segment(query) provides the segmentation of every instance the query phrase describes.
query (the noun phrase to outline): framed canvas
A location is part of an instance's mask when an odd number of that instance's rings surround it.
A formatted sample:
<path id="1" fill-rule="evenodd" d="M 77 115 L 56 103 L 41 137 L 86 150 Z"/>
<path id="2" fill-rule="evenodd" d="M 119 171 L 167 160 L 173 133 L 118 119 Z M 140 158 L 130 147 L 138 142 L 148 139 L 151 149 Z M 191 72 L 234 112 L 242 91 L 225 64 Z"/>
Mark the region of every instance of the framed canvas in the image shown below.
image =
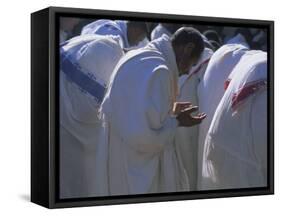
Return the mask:
<path id="1" fill-rule="evenodd" d="M 146 13 L 50 7 L 31 14 L 31 201 L 48 208 L 54 208 L 180 200 L 274 194 L 274 189 L 274 61 L 274 21 L 269 21 Z"/>

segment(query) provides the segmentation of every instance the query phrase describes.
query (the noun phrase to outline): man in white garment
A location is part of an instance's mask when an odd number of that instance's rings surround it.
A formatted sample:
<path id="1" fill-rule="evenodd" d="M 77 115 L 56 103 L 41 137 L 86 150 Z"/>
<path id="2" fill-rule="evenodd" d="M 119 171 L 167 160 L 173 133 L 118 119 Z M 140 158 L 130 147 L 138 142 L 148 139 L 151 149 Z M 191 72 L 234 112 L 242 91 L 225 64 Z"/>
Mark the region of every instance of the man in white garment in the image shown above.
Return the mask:
<path id="1" fill-rule="evenodd" d="M 198 125 L 193 127 L 187 128 L 181 127 L 177 128 L 175 139 L 175 143 L 179 149 L 183 163 L 183 165 L 187 173 L 189 181 L 190 186 L 190 190 L 196 190 L 197 180 L 197 171 L 198 139 Z M 180 89 L 178 99 L 179 102 L 183 102 L 188 101 L 195 105 L 198 105 L 197 88 L 199 83 L 203 76 L 211 56 L 212 56 L 213 52 L 211 49 L 205 47 L 205 48 L 197 64 L 191 68 L 190 72 L 180 77 L 178 83 Z M 170 30 L 168 30 L 171 24 L 163 24 L 159 23 L 154 29 L 151 34 L 151 38 L 154 39 L 161 37 L 164 33 L 170 37 L 172 34 Z M 201 35 L 203 39 L 205 44 L 209 43 L 204 35 Z M 175 26 L 172 27 L 175 28 Z"/>
<path id="2" fill-rule="evenodd" d="M 85 26 L 82 30 L 81 35 L 89 34 L 106 35 L 112 35 L 120 37 L 122 42 L 122 48 L 126 49 L 130 49 L 133 47 L 138 46 L 142 46 L 142 45 L 147 43 L 148 25 L 144 22 L 131 21 L 127 21 L 115 20 L 117 21 L 101 19 L 93 22 Z"/>
<path id="3" fill-rule="evenodd" d="M 110 131 L 109 154 L 109 189 L 111 195 L 138 194 L 166 192 L 184 191 L 189 189 L 187 176 L 182 165 L 180 155 L 174 144 L 174 138 L 177 126 L 181 126 L 186 127 L 198 124 L 205 118 L 205 114 L 190 115 L 199 108 L 191 106 L 190 103 L 176 104 L 177 90 L 177 77 L 184 72 L 187 72 L 192 65 L 196 64 L 204 48 L 204 44 L 199 32 L 191 28 L 181 28 L 173 35 L 171 39 L 165 34 L 160 38 L 151 42 L 147 47 L 129 52 L 121 59 L 115 68 L 109 87 L 101 107 L 101 116 L 109 123 Z"/>
<path id="4" fill-rule="evenodd" d="M 105 36 L 81 36 L 71 39 L 61 46 L 60 61 L 61 65 L 60 72 L 60 198 L 71 198 L 99 196 L 108 196 L 107 153 L 108 155 L 107 142 L 107 128 L 103 124 L 98 117 L 98 110 L 107 87 L 110 75 L 113 71 L 114 67 L 122 56 L 123 52 L 116 38 Z"/>
<path id="5" fill-rule="evenodd" d="M 267 53 L 260 51 L 247 51 L 241 58 L 238 64 L 233 70 L 231 75 L 232 79 L 224 95 L 217 108 L 205 141 L 203 158 L 202 181 L 202 190 L 215 189 L 227 189 L 238 188 L 263 187 L 267 185 Z"/>
<path id="6" fill-rule="evenodd" d="M 180 146 L 179 147 L 184 167 L 188 175 L 190 186 L 191 191 L 197 189 L 197 169 L 198 169 L 197 165 L 198 145 L 198 134 L 199 130 L 198 126 L 186 128 L 182 127 L 177 128 L 175 139 L 176 145 Z M 211 49 L 205 47 L 205 48 L 197 64 L 193 66 L 188 74 L 184 75 L 179 78 L 179 85 L 180 93 L 178 97 L 178 101 L 181 102 L 188 101 L 195 105 L 198 105 L 198 97 L 197 92 L 198 86 L 203 77 L 209 61 L 213 53 Z"/>
<path id="7" fill-rule="evenodd" d="M 198 189 L 200 189 L 202 168 L 203 152 L 203 148 L 206 136 L 212 120 L 216 109 L 219 103 L 225 92 L 225 86 L 228 82 L 228 77 L 229 75 L 238 63 L 240 59 L 249 48 L 245 46 L 240 44 L 226 44 L 216 51 L 211 58 L 202 80 L 201 81 L 198 86 L 198 104 L 200 108 L 200 111 L 207 113 L 207 118 L 199 126 L 198 149 Z"/>

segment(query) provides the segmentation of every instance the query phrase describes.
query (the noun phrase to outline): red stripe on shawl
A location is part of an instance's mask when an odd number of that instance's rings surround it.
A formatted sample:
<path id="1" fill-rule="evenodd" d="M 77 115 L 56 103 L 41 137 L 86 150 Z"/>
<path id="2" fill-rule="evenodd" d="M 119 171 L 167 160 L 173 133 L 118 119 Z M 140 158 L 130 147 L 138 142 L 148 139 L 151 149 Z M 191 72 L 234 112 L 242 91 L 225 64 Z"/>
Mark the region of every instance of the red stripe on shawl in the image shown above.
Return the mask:
<path id="1" fill-rule="evenodd" d="M 264 88 L 267 84 L 267 83 L 265 79 L 260 79 L 262 80 L 253 81 L 246 84 L 241 88 L 237 91 L 239 92 L 233 94 L 232 99 L 231 107 L 234 109 L 243 101 L 250 96 L 260 90 Z"/>

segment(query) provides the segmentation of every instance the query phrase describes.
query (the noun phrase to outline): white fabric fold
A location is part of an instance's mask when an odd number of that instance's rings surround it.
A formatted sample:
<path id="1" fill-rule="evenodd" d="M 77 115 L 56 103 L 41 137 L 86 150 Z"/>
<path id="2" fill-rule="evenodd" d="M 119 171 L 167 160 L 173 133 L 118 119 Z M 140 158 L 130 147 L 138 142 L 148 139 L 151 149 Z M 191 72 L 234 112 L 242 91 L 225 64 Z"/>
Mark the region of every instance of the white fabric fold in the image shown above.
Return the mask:
<path id="1" fill-rule="evenodd" d="M 203 148 L 207 133 L 209 128 L 215 112 L 219 103 L 225 92 L 224 85 L 232 71 L 238 63 L 240 59 L 248 49 L 248 48 L 240 44 L 226 44 L 217 50 L 213 55 L 208 64 L 208 66 L 200 83 L 198 87 L 198 96 L 199 108 L 201 112 L 205 112 L 207 116 L 204 120 L 199 126 L 198 151 L 198 186 L 200 189 L 201 180 L 202 166 Z"/>
<path id="2" fill-rule="evenodd" d="M 216 110 L 205 140 L 203 157 L 202 176 L 202 189 L 221 189 L 238 188 L 263 187 L 267 185 L 267 94 L 266 87 L 259 90 L 250 92 L 252 94 L 243 94 L 248 97 L 243 98 L 243 103 L 233 109 L 232 103 L 234 94 L 240 91 L 254 81 L 267 80 L 267 53 L 259 51 L 247 51 L 241 58 L 239 62 L 233 70 L 234 75 L 227 89 Z"/>
<path id="3" fill-rule="evenodd" d="M 198 147 L 198 140 L 199 126 L 187 127 L 189 128 L 182 127 L 178 127 L 177 129 L 175 142 L 180 150 L 181 158 L 182 158 L 184 167 L 188 175 L 189 180 L 190 184 L 190 190 L 197 190 L 197 167 L 198 161 L 197 163 Z M 184 75 L 180 77 L 179 82 L 180 89 L 180 93 L 178 97 L 178 101 L 183 102 L 190 102 L 194 105 L 198 105 L 198 86 L 203 77 L 209 61 L 213 53 L 213 51 L 207 48 L 205 48 L 197 64 L 193 67 L 191 69 L 188 75 Z"/>
<path id="4" fill-rule="evenodd" d="M 144 48 L 131 51 L 124 56 L 116 67 L 111 79 L 109 87 L 101 107 L 101 114 L 110 124 L 110 135 L 109 158 L 110 194 L 115 195 L 182 191 L 188 189 L 188 180 L 180 159 L 174 144 L 174 138 L 177 125 L 177 120 L 170 115 L 177 92 L 177 76 L 178 72 L 174 54 L 168 37 L 164 36 L 158 40 L 152 42 Z"/>

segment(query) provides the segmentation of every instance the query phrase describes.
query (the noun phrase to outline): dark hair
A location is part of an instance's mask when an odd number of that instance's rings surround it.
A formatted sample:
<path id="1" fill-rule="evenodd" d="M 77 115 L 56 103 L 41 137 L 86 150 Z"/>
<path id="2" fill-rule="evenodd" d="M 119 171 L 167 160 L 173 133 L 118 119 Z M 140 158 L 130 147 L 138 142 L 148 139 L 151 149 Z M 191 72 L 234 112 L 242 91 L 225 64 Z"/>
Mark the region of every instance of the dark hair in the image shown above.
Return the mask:
<path id="1" fill-rule="evenodd" d="M 222 41 L 220 37 L 216 31 L 214 30 L 209 30 L 211 29 L 204 31 L 203 35 L 210 41 L 210 40 L 215 41 L 219 44 L 221 44 L 221 40 Z"/>
<path id="2" fill-rule="evenodd" d="M 138 21 L 128 21 L 128 26 L 133 26 L 135 28 L 141 29 L 144 33 L 145 31 L 146 36 L 150 35 L 149 34 L 149 25 L 148 27 L 147 23 Z"/>
<path id="3" fill-rule="evenodd" d="M 213 48 L 212 50 L 215 51 L 220 48 L 221 45 L 216 41 L 212 40 L 209 41 L 209 42 Z"/>
<path id="4" fill-rule="evenodd" d="M 204 49 L 204 42 L 200 32 L 197 30 L 191 27 L 183 27 L 179 29 L 171 36 L 171 40 L 173 47 L 180 46 L 184 46 L 189 43 L 191 43 L 195 44 L 195 46 L 193 50 L 191 55 L 195 57 L 199 57 Z"/>

